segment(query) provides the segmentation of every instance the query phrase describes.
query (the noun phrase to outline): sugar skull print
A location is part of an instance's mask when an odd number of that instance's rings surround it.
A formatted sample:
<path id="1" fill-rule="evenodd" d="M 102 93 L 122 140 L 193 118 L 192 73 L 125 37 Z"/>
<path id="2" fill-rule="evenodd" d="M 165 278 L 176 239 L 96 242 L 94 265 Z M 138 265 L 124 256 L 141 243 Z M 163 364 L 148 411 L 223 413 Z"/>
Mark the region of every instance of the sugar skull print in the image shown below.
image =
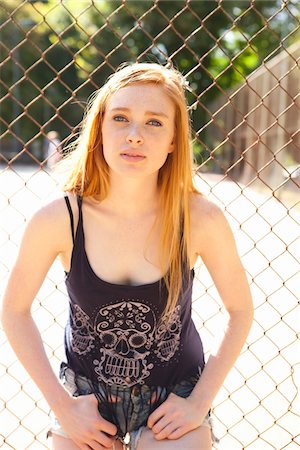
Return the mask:
<path id="1" fill-rule="evenodd" d="M 88 353 L 93 347 L 94 349 L 95 334 L 94 330 L 90 322 L 90 318 L 76 303 L 73 307 L 73 314 L 71 315 L 70 324 L 71 331 L 70 336 L 70 343 L 72 350 L 76 353 L 80 355 L 84 355 Z"/>
<path id="2" fill-rule="evenodd" d="M 143 383 L 145 378 L 148 377 L 153 366 L 147 362 L 147 357 L 153 344 L 154 338 L 156 319 L 150 307 L 142 303 L 135 301 L 126 301 L 101 308 L 95 320 L 95 330 L 101 342 L 101 346 L 100 351 L 101 355 L 100 359 L 94 359 L 95 371 L 98 376 L 98 380 L 106 382 L 108 384 L 116 384 L 126 386 L 131 386 L 137 383 Z"/>
<path id="3" fill-rule="evenodd" d="M 155 353 L 161 361 L 169 361 L 173 356 L 177 350 L 179 346 L 181 329 L 182 327 L 180 317 L 180 311 L 181 307 L 178 305 L 173 312 L 167 317 L 165 319 L 156 330 L 155 337 L 156 347 Z"/>
<path id="4" fill-rule="evenodd" d="M 76 303 L 71 306 L 70 328 L 69 341 L 71 350 L 81 356 L 89 355 L 97 379 L 109 385 L 116 384 L 120 386 L 129 387 L 137 383 L 143 384 L 153 368 L 156 359 L 163 364 L 167 364 L 175 354 L 179 347 L 181 330 L 180 305 L 158 325 L 153 310 L 147 305 L 141 302 L 129 299 L 118 303 L 107 305 L 95 310 L 92 319 Z"/>

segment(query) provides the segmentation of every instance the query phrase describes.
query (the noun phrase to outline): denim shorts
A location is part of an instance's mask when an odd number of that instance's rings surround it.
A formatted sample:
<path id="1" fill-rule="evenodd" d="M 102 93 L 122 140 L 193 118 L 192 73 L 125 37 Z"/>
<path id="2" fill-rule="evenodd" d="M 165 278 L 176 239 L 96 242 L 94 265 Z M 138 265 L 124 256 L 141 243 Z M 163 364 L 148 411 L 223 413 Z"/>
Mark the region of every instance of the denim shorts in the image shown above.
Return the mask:
<path id="1" fill-rule="evenodd" d="M 117 385 L 108 386 L 103 383 L 92 384 L 90 380 L 83 376 L 74 373 L 74 371 L 64 363 L 62 363 L 60 377 L 66 390 L 73 396 L 87 395 L 92 393 L 98 398 L 98 409 L 101 416 L 117 426 L 117 437 L 123 444 L 123 449 L 136 450 L 139 438 L 143 429 L 147 426 L 147 421 L 149 416 L 159 405 L 163 403 L 171 392 L 181 397 L 185 398 L 190 395 L 201 374 L 201 370 L 199 370 L 199 375 L 188 378 L 170 387 L 150 387 L 146 385 L 138 385 L 130 388 L 117 386 Z M 69 437 L 63 429 L 57 419 L 53 417 L 52 426 L 47 435 L 48 438 L 53 434 L 59 435 L 67 438 Z M 209 411 L 202 424 L 212 429 L 211 412 Z"/>

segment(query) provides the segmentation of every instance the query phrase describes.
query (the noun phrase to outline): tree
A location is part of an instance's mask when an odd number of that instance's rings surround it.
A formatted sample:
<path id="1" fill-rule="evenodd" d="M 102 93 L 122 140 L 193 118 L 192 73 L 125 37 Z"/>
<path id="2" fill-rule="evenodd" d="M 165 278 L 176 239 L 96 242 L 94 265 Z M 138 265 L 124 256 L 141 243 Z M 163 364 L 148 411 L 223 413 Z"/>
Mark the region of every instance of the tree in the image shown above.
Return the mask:
<path id="1" fill-rule="evenodd" d="M 242 80 L 249 73 L 260 64 L 264 57 L 275 49 L 280 39 L 276 30 L 281 24 L 273 23 L 274 33 L 264 29 L 266 19 L 278 9 L 278 0 L 257 1 L 254 6 L 245 1 L 226 1 L 218 4 L 214 1 L 201 0 L 183 1 L 132 1 L 128 2 L 116 1 L 77 2 L 69 0 L 62 3 L 52 0 L 42 2 L 28 1 L 19 5 L 18 0 L 3 0 L 0 14 L 2 50 L 1 114 L 2 118 L 0 133 L 20 144 L 30 146 L 36 142 L 42 145 L 43 134 L 54 128 L 64 138 L 77 128 L 82 118 L 83 108 L 89 95 L 103 84 L 106 78 L 124 61 L 155 61 L 163 63 L 170 57 L 177 68 L 186 75 L 191 88 L 187 94 L 189 103 L 197 107 L 190 112 L 198 140 L 195 144 L 195 154 L 199 161 L 208 156 L 211 142 L 206 124 L 209 119 L 208 104 L 220 94 Z M 7 132 L 7 125 L 12 123 L 10 127 Z"/>

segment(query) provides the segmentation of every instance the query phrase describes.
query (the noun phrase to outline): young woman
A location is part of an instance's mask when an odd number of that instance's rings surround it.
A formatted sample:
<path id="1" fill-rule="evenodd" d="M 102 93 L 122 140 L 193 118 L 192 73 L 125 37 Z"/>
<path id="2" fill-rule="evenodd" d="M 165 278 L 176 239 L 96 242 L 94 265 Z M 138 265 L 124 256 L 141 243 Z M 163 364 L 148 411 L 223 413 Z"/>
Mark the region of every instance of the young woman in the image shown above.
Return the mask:
<path id="1" fill-rule="evenodd" d="M 253 314 L 251 297 L 246 277 L 228 224 L 219 208 L 199 193 L 193 185 L 190 125 L 184 91 L 184 79 L 177 70 L 150 63 L 136 63 L 121 67 L 95 95 L 84 119 L 81 135 L 67 161 L 69 172 L 64 188 L 66 194 L 37 212 L 27 226 L 18 257 L 11 274 L 4 299 L 2 321 L 9 340 L 20 360 L 42 392 L 56 417 L 51 433 L 53 450 L 98 449 L 172 450 L 177 449 L 209 450 L 212 445 L 210 409 L 213 400 L 240 352 L 250 328 Z M 62 362 L 59 381 L 51 368 L 39 334 L 30 314 L 31 304 L 51 265 L 58 255 L 66 272 L 66 285 L 69 297 L 69 319 L 65 331 L 66 360 Z M 191 318 L 191 296 L 194 273 L 193 268 L 199 254 L 212 276 L 229 316 L 225 333 L 205 365 L 201 340 Z M 130 439 L 129 444 L 123 442 L 126 434 Z"/>

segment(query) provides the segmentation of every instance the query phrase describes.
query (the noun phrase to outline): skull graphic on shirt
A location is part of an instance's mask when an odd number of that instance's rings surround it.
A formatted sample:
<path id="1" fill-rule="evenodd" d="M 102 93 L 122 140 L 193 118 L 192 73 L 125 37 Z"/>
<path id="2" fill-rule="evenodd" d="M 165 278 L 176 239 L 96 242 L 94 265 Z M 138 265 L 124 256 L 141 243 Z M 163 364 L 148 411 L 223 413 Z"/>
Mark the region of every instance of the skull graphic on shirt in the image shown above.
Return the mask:
<path id="1" fill-rule="evenodd" d="M 101 346 L 100 351 L 101 355 L 100 359 L 94 360 L 95 370 L 98 376 L 99 381 L 103 381 L 109 384 L 116 384 L 126 386 L 130 386 L 138 383 L 142 383 L 145 378 L 149 376 L 153 364 L 148 364 L 147 358 L 153 343 L 156 323 L 155 316 L 150 307 L 137 301 L 124 301 L 117 304 L 107 306 L 100 309 L 95 320 L 95 330 L 100 340 Z"/>
<path id="2" fill-rule="evenodd" d="M 84 355 L 88 353 L 94 347 L 94 343 L 96 335 L 92 326 L 90 323 L 90 318 L 77 304 L 72 305 L 73 313 L 70 318 L 70 343 L 72 350 L 76 353 L 80 355 Z"/>
<path id="3" fill-rule="evenodd" d="M 180 310 L 181 308 L 179 304 L 175 309 L 175 310 L 164 317 L 160 324 L 156 329 L 155 334 L 155 338 L 156 348 L 154 352 L 161 361 L 169 361 L 173 356 L 177 350 L 179 346 L 181 329 L 182 327 L 180 317 Z"/>
<path id="4" fill-rule="evenodd" d="M 103 381 L 109 385 L 114 384 L 129 387 L 137 383 L 143 384 L 145 379 L 149 376 L 154 366 L 148 359 L 150 352 L 161 362 L 168 362 L 179 348 L 181 328 L 180 311 L 179 304 L 172 313 L 167 316 L 157 325 L 153 310 L 147 305 L 138 301 L 128 300 L 100 308 L 96 314 L 94 323 L 90 318 L 77 304 L 72 305 L 72 314 L 70 320 L 70 344 L 72 351 L 80 355 L 84 356 L 94 349 L 93 356 L 97 350 L 98 358 L 93 360 L 94 370 L 99 381 Z"/>

